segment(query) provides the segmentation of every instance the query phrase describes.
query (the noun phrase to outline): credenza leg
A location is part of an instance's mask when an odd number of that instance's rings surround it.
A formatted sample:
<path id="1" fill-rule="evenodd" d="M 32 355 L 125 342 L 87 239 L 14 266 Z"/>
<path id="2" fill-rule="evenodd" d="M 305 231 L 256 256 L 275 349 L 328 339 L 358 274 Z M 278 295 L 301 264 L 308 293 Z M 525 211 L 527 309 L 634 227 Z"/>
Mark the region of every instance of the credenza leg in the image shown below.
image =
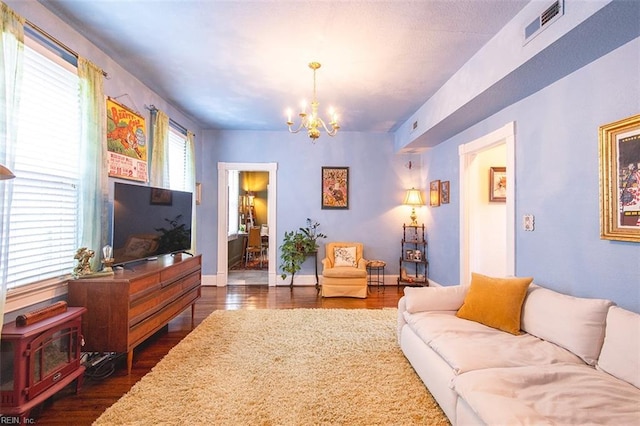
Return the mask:
<path id="1" fill-rule="evenodd" d="M 133 349 L 130 349 L 127 353 L 127 374 L 130 375 L 132 370 L 133 356 Z"/>
<path id="2" fill-rule="evenodd" d="M 194 302 L 191 306 L 191 328 L 193 329 L 195 325 L 195 319 L 194 321 L 195 315 L 195 304 Z"/>

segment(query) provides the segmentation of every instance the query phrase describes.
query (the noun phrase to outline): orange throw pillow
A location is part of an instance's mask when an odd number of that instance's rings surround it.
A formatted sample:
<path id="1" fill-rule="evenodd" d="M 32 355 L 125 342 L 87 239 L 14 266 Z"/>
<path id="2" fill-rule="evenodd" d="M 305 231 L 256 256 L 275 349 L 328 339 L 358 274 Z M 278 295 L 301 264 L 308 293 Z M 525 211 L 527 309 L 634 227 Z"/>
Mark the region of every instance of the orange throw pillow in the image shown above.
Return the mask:
<path id="1" fill-rule="evenodd" d="M 474 273 L 472 273 L 472 278 L 469 290 L 460 309 L 456 313 L 457 317 L 477 322 L 516 335 L 520 334 L 521 310 L 529 284 L 533 281 L 533 277 L 496 278 Z"/>

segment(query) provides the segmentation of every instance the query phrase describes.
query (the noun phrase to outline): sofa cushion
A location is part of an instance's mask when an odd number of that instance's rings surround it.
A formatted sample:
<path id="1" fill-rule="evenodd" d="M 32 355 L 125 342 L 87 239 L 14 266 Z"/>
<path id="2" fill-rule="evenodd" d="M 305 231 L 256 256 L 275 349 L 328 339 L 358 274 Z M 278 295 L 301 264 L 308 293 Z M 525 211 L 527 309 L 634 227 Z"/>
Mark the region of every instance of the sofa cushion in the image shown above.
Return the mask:
<path id="1" fill-rule="evenodd" d="M 406 310 L 411 313 L 415 313 L 425 311 L 458 311 L 463 302 L 469 287 L 467 286 L 450 286 L 446 287 L 421 287 L 417 288 L 411 287 L 404 287 Z"/>
<path id="2" fill-rule="evenodd" d="M 334 251 L 334 267 L 349 266 L 353 267 L 357 266 L 356 261 L 356 247 L 336 247 Z"/>
<path id="3" fill-rule="evenodd" d="M 472 371 L 453 378 L 453 388 L 466 402 L 485 424 L 506 425 L 524 424 L 539 425 L 592 425 L 597 424 L 628 425 L 637 424 L 640 417 L 640 390 L 629 384 L 584 364 L 555 364 L 543 366 L 528 366 L 516 368 L 498 368 Z"/>
<path id="4" fill-rule="evenodd" d="M 604 340 L 605 320 L 608 310 L 612 304 L 609 300 L 580 298 L 559 293 L 533 284 L 529 290 L 524 302 L 522 312 L 522 330 L 566 348 L 582 358 L 587 364 L 594 365 L 598 357 Z"/>
<path id="5" fill-rule="evenodd" d="M 519 334 L 520 330 L 521 309 L 529 284 L 533 281 L 533 277 L 495 278 L 473 273 L 471 283 L 463 304 L 456 315 L 460 318 L 478 322 L 488 326 L 514 334 Z"/>
<path id="6" fill-rule="evenodd" d="M 584 364 L 580 358 L 563 348 L 528 334 L 515 335 L 472 321 L 461 319 L 455 316 L 455 312 L 439 311 L 427 311 L 414 314 L 404 313 L 404 318 L 408 326 L 451 367 L 455 374 L 461 374 L 469 371 L 494 367 L 510 367 L 532 365 L 545 365 L 555 363 L 573 363 Z"/>
<path id="7" fill-rule="evenodd" d="M 606 319 L 606 325 L 604 343 L 597 364 L 597 368 L 631 384 L 640 389 L 640 314 L 635 313 L 628 311 L 616 306 L 611 306 Z"/>

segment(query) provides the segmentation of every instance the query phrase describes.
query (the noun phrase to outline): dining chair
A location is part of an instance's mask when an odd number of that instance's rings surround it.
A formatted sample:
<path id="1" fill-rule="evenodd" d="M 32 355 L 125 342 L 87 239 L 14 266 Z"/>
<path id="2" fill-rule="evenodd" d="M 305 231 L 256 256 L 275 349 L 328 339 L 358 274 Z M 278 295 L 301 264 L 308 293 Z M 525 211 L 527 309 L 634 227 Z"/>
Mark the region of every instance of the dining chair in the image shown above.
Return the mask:
<path id="1" fill-rule="evenodd" d="M 249 229 L 247 247 L 245 255 L 245 268 L 247 267 L 248 263 L 250 257 L 253 257 L 257 254 L 260 258 L 260 268 L 262 268 L 262 245 L 260 233 L 260 227 L 252 227 Z"/>

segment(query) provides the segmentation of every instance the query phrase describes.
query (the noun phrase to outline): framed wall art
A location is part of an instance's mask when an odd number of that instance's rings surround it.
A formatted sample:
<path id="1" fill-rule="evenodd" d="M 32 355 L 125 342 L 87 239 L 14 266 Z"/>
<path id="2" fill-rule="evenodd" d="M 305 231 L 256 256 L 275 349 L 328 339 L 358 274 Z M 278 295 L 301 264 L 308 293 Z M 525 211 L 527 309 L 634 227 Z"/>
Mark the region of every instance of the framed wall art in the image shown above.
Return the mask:
<path id="1" fill-rule="evenodd" d="M 600 235 L 602 239 L 640 242 L 640 115 L 636 115 L 614 122 L 599 127 L 600 192 Z"/>
<path id="2" fill-rule="evenodd" d="M 322 167 L 321 190 L 321 209 L 348 209 L 349 203 L 349 167 Z"/>
<path id="3" fill-rule="evenodd" d="M 448 204 L 450 199 L 450 182 L 448 181 L 442 181 L 440 185 L 440 199 L 442 204 Z"/>
<path id="4" fill-rule="evenodd" d="M 106 101 L 107 117 L 107 146 L 108 176 L 144 182 L 148 182 L 147 151 L 147 135 L 145 119 L 138 113 L 108 97 Z"/>
<path id="5" fill-rule="evenodd" d="M 506 167 L 490 167 L 489 176 L 489 202 L 506 202 L 506 190 L 507 182 L 506 171 Z"/>
<path id="6" fill-rule="evenodd" d="M 430 206 L 440 206 L 440 180 L 435 180 L 430 182 Z"/>

